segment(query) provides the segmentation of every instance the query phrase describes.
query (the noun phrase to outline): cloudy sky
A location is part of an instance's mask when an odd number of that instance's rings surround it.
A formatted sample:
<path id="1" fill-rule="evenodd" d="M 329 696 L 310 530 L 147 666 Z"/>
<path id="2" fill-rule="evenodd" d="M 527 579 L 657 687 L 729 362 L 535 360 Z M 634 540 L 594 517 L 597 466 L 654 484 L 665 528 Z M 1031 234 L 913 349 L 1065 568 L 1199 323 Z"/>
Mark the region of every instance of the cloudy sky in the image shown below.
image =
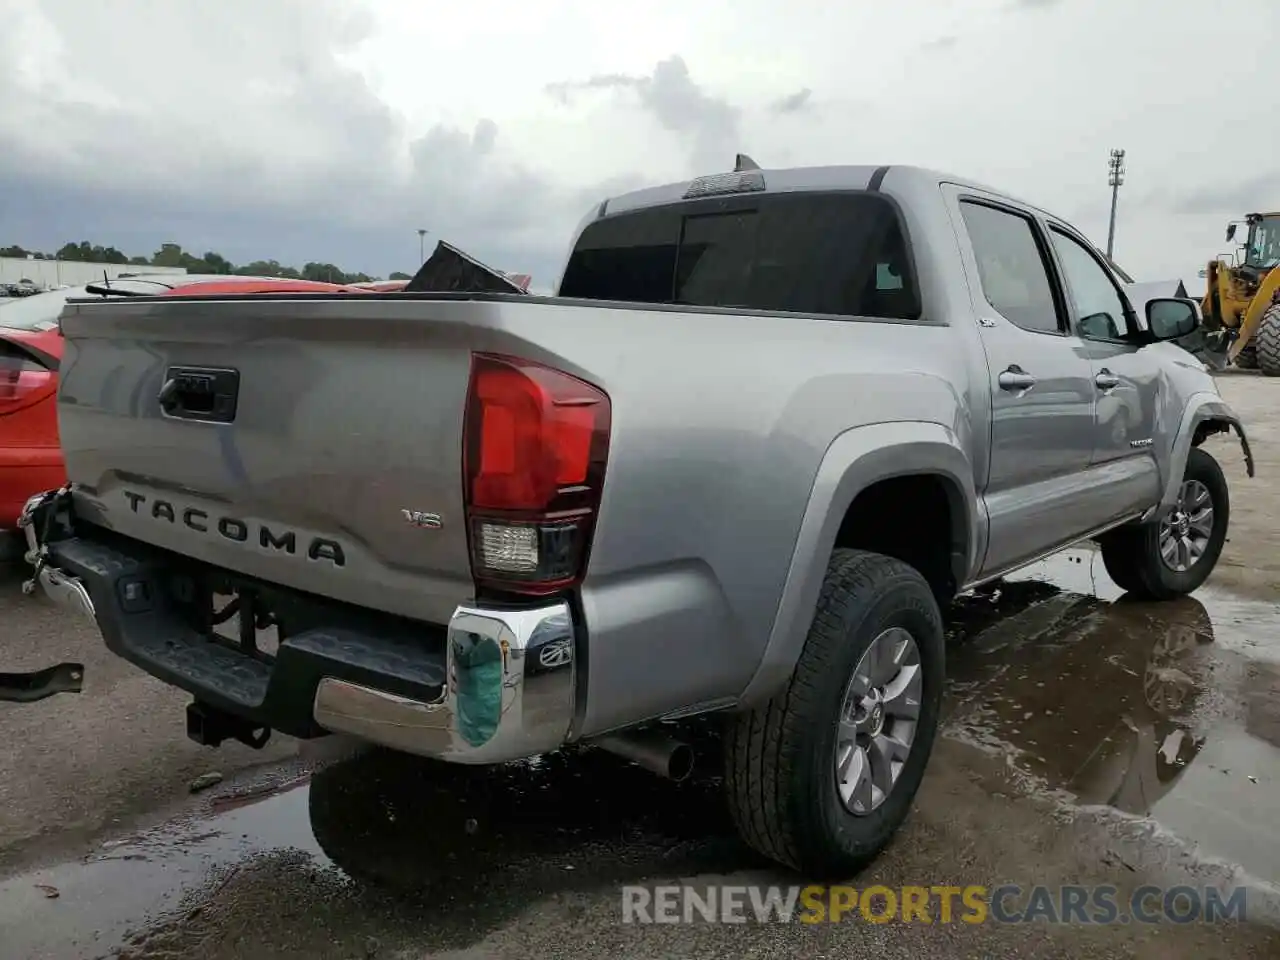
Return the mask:
<path id="1" fill-rule="evenodd" d="M 47 249 L 83 239 L 147 255 L 168 239 L 198 253 L 212 248 L 235 260 L 326 261 L 378 275 L 416 268 L 420 226 L 502 269 L 534 273 L 536 286 L 552 282 L 573 228 L 592 203 L 635 186 L 728 169 L 739 150 L 766 167 L 837 163 L 919 163 L 994 184 L 1066 216 L 1104 246 L 1108 215 L 1107 152 L 1116 146 L 1129 152 L 1116 244 L 1116 259 L 1140 279 L 1184 278 L 1194 289 L 1202 262 L 1222 249 L 1225 222 L 1257 208 L 1280 209 L 1280 136 L 1266 111 L 1278 76 L 1274 45 L 1249 40 L 1280 36 L 1280 2 L 1233 0 L 1215 17 L 1190 0 L 845 0 L 647 0 L 475 0 L 454 4 L 416 0 L 104 0 L 0 0 L 0 243 Z"/>

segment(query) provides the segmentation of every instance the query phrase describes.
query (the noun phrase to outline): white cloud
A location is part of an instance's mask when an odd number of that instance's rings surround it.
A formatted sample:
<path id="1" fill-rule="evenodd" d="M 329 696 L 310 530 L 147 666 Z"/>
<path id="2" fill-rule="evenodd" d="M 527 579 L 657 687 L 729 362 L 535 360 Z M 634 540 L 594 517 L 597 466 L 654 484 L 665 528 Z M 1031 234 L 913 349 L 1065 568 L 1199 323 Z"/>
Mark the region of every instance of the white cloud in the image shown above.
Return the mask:
<path id="1" fill-rule="evenodd" d="M 1266 44 L 1240 44 L 1240 23 L 1256 38 L 1280 34 L 1280 7 L 1271 0 L 1237 0 L 1230 18 L 1206 18 L 1199 7 L 1149 0 L 971 0 L 942 7 L 932 0 L 840 5 L 827 0 L 612 3 L 554 0 L 531 4 L 478 0 L 454 6 L 395 0 L 221 0 L 218 4 L 0 0 L 0 243 L 55 246 L 70 239 L 146 247 L 167 238 L 241 259 L 326 260 L 377 272 L 413 268 L 420 225 L 505 269 L 532 270 L 546 283 L 584 209 L 610 191 L 726 168 L 740 149 L 766 166 L 826 163 L 920 163 L 990 182 L 1072 218 L 1101 245 L 1107 226 L 1106 155 L 1111 146 L 1127 149 L 1129 174 L 1121 196 L 1116 258 L 1137 276 L 1188 279 L 1220 247 L 1224 221 L 1254 208 L 1280 206 L 1279 135 L 1258 117 L 1275 70 Z M 1207 62 L 1205 51 L 1225 51 L 1230 60 Z"/>

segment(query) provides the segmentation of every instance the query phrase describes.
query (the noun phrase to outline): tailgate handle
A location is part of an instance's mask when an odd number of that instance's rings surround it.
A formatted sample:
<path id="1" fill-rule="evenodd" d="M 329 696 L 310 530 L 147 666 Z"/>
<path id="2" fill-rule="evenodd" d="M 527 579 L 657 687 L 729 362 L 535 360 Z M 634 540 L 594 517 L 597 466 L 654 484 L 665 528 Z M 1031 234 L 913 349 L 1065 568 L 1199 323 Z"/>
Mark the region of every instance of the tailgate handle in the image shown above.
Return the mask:
<path id="1" fill-rule="evenodd" d="M 238 400 L 239 372 L 231 369 L 186 367 L 171 367 L 166 373 L 165 381 L 156 398 L 165 416 L 176 418 L 225 423 L 233 422 Z"/>

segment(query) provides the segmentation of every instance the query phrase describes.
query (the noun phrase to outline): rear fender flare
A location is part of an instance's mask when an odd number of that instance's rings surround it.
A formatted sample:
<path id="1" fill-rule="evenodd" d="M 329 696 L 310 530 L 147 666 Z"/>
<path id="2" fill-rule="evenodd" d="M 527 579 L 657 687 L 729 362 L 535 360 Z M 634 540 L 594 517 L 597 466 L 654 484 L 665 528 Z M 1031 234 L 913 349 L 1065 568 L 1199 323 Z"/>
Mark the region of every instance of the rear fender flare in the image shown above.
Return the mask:
<path id="1" fill-rule="evenodd" d="M 912 421 L 877 424 L 854 428 L 839 435 L 829 447 L 819 467 L 803 517 L 771 631 L 755 673 L 740 697 L 741 704 L 752 707 L 768 700 L 789 679 L 802 650 L 815 610 L 836 537 L 847 511 L 859 493 L 877 482 L 899 476 L 928 474 L 941 476 L 948 485 L 952 510 L 952 565 L 956 584 L 966 583 L 984 546 L 985 528 L 979 529 L 973 467 L 952 430 L 937 423 Z"/>
<path id="2" fill-rule="evenodd" d="M 1193 394 L 1184 410 L 1178 430 L 1172 445 L 1166 463 L 1161 464 L 1164 487 L 1157 514 L 1162 515 L 1175 505 L 1188 458 L 1198 429 L 1204 422 L 1213 421 L 1224 424 L 1235 432 L 1241 444 L 1248 476 L 1255 476 L 1255 463 L 1245 429 L 1237 416 L 1227 403 L 1218 394 L 1207 392 Z"/>

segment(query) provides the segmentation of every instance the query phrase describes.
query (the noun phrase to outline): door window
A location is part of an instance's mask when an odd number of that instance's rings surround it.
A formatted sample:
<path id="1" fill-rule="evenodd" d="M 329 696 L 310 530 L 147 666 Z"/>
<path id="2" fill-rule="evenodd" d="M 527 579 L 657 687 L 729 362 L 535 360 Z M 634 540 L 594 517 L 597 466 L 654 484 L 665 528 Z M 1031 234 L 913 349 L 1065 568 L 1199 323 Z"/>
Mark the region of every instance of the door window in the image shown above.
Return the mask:
<path id="1" fill-rule="evenodd" d="M 1098 261 L 1081 243 L 1060 230 L 1050 227 L 1051 240 L 1062 266 L 1066 282 L 1074 302 L 1074 321 L 1079 335 L 1087 340 L 1121 341 L 1128 332 L 1125 303 L 1111 278 Z"/>
<path id="2" fill-rule="evenodd" d="M 1042 247 L 1031 219 L 1014 212 L 975 202 L 963 201 L 961 209 L 977 263 L 984 296 L 993 308 L 1015 325 L 1029 331 L 1060 334 L 1063 329 Z"/>

